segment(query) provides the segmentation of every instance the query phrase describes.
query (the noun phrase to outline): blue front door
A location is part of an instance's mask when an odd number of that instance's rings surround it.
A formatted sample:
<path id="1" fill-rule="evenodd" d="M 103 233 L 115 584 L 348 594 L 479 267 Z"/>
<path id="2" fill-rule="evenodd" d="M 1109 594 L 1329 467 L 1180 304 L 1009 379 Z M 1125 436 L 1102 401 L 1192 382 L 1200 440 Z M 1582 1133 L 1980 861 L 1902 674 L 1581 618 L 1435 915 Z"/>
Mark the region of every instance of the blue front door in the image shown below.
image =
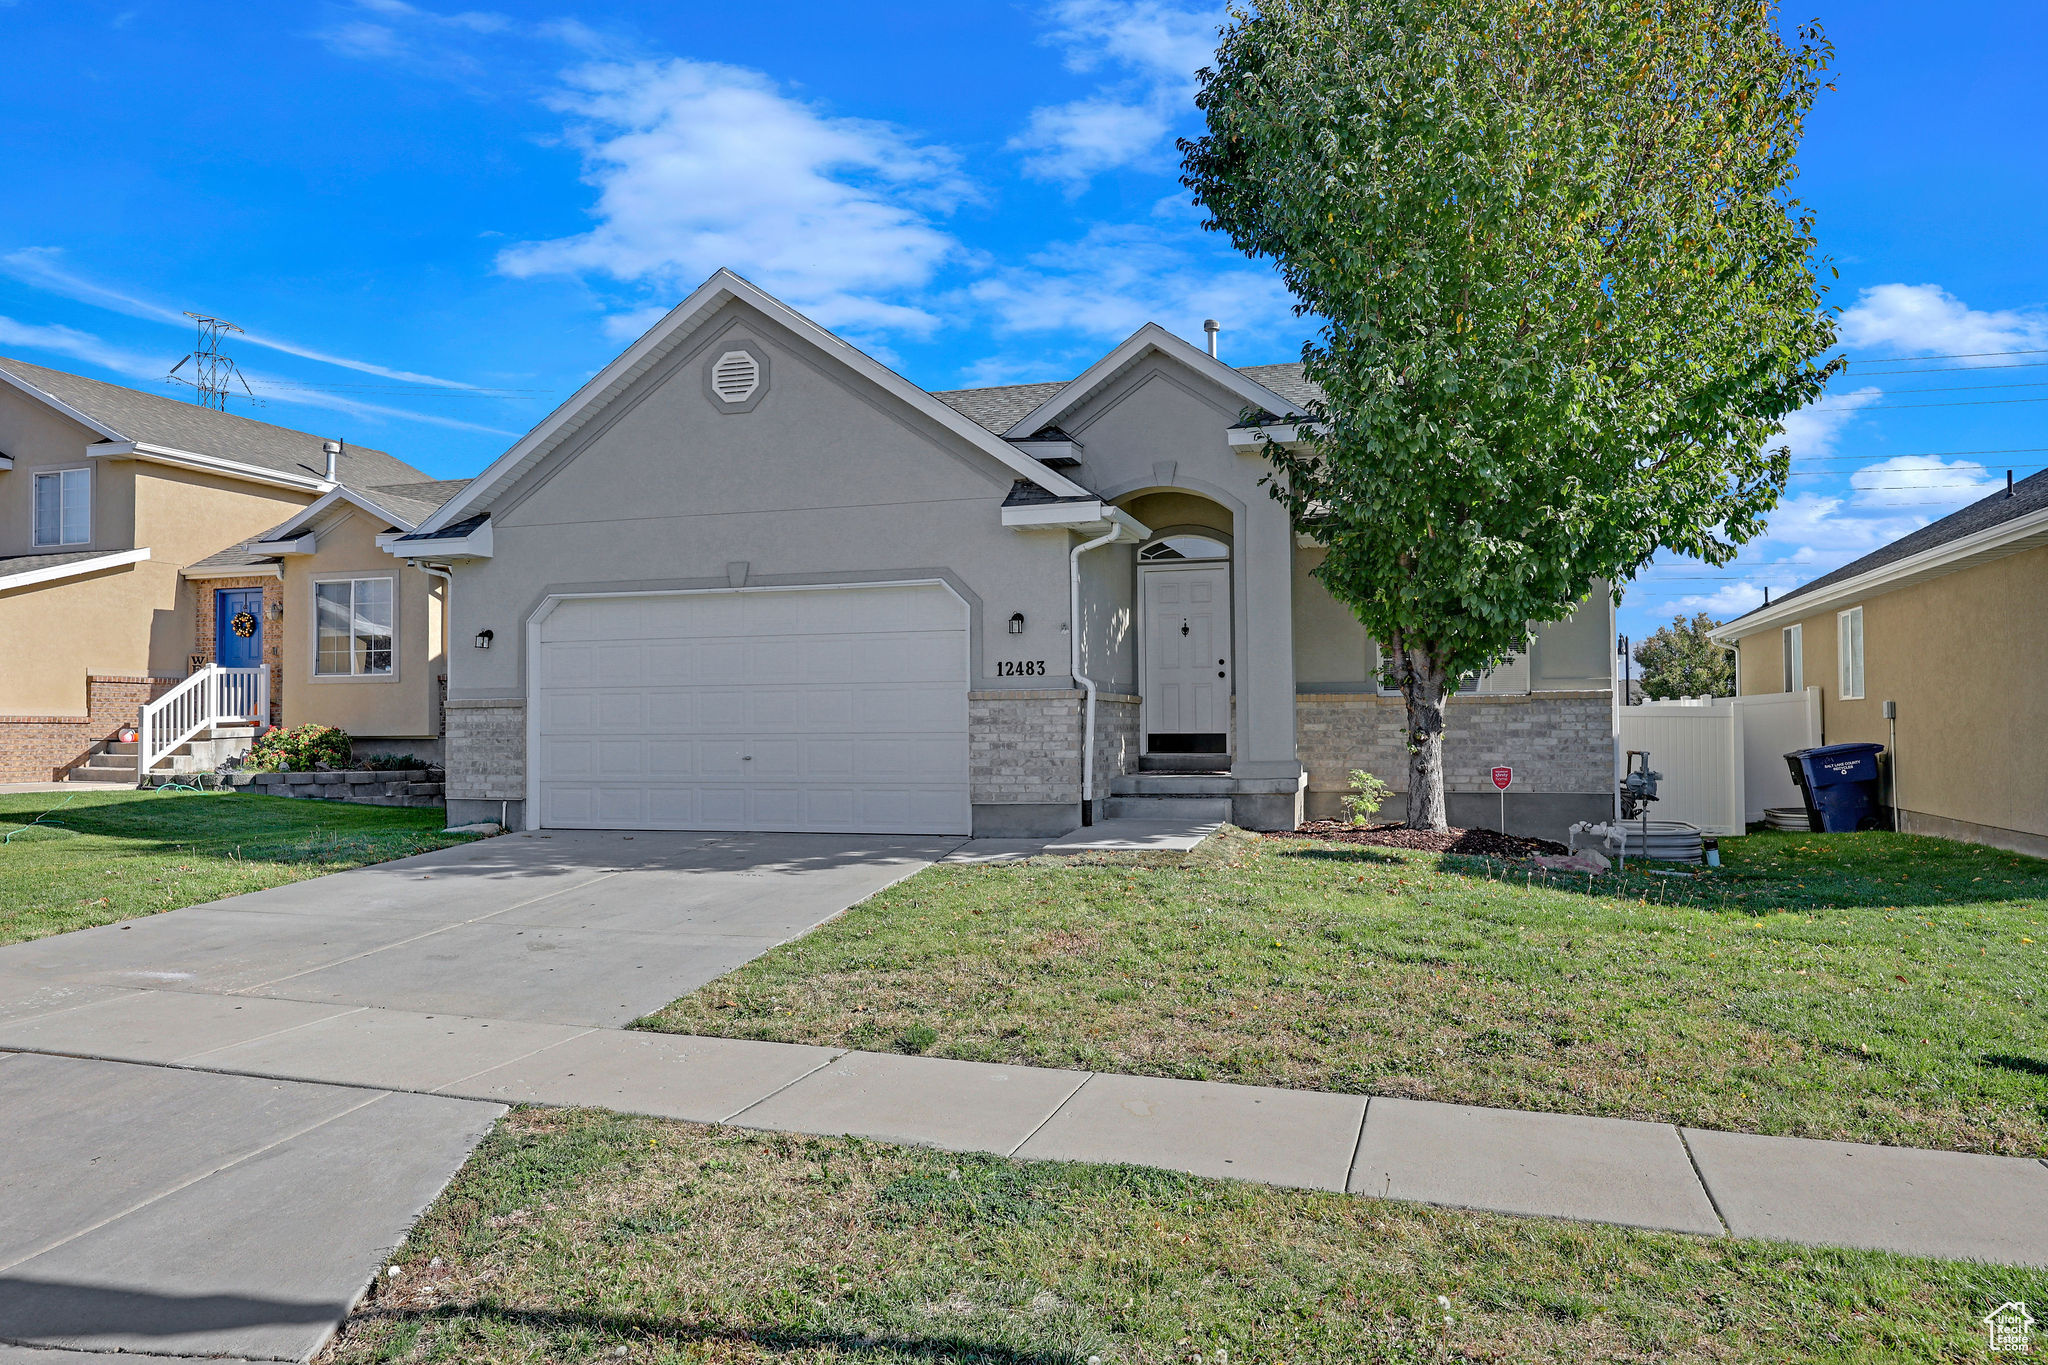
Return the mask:
<path id="1" fill-rule="evenodd" d="M 221 667 L 255 667 L 262 661 L 262 589 L 222 589 L 216 591 L 216 624 L 215 659 Z"/>

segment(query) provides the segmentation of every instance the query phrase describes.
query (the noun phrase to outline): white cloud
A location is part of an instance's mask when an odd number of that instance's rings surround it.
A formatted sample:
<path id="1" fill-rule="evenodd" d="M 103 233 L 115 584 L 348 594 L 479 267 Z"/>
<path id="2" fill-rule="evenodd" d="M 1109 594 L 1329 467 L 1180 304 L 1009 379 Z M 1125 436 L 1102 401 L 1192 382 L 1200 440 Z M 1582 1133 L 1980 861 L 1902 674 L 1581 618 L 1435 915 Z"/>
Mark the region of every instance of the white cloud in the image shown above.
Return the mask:
<path id="1" fill-rule="evenodd" d="M 1292 299 L 1275 273 L 1258 267 L 1204 261 L 1177 242 L 1175 236 L 1149 226 L 1097 225 L 1079 242 L 1059 244 L 1033 255 L 1024 266 L 1003 269 L 969 287 L 972 300 L 991 313 L 999 333 L 1043 333 L 1070 330 L 1103 339 L 1120 339 L 1148 321 L 1156 321 L 1178 335 L 1200 341 L 1204 317 L 1222 321 L 1224 347 L 1245 336 L 1270 339 L 1296 334 L 1302 326 L 1292 315 Z"/>
<path id="2" fill-rule="evenodd" d="M 58 324 L 31 324 L 0 316 L 0 345 L 51 352 L 81 360 L 115 372 L 140 378 L 161 379 L 169 368 L 169 362 L 112 346 L 95 335 Z"/>
<path id="3" fill-rule="evenodd" d="M 1761 586 L 1745 582 L 1728 584 L 1709 594 L 1690 594 L 1668 600 L 1657 610 L 1664 615 L 1687 614 L 1703 611 L 1724 622 L 1762 605 L 1764 594 Z"/>
<path id="4" fill-rule="evenodd" d="M 1981 463 L 1963 458 L 1948 462 L 1935 457 L 1899 456 L 1860 468 L 1849 477 L 1857 507 L 1889 508 L 1910 507 L 1941 513 L 1980 499 L 2003 487 L 2002 479 L 1994 477 Z"/>
<path id="5" fill-rule="evenodd" d="M 178 310 L 116 290 L 68 271 L 59 264 L 61 252 L 53 248 L 23 248 L 0 256 L 0 272 L 33 287 L 132 317 L 169 324 L 189 331 L 193 321 Z M 402 382 L 466 389 L 479 387 L 422 373 L 401 370 L 327 352 L 257 332 L 242 332 L 235 335 L 237 344 L 249 344 L 306 359 Z"/>
<path id="6" fill-rule="evenodd" d="M 1076 193 L 1096 174 L 1123 166 L 1152 163 L 1165 157 L 1167 137 L 1178 119 L 1191 111 L 1197 72 L 1212 59 L 1223 12 L 1213 8 L 1188 9 L 1151 0 L 1056 0 L 1048 13 L 1054 26 L 1047 40 L 1064 48 L 1067 68 L 1081 72 L 1108 70 L 1115 74 L 1095 96 L 1032 110 L 1026 129 L 1009 143 L 1011 150 L 1025 152 L 1024 170 L 1032 176 L 1064 183 Z"/>
<path id="7" fill-rule="evenodd" d="M 1788 415 L 1781 424 L 1782 444 L 1789 446 L 1795 464 L 1801 460 L 1828 455 L 1834 452 L 1839 435 L 1859 410 L 1876 402 L 1883 396 L 1882 388 L 1866 386 L 1848 393 L 1826 396 L 1816 403 Z"/>
<path id="8" fill-rule="evenodd" d="M 1857 350 L 1882 349 L 1899 354 L 1973 357 L 1981 364 L 1996 365 L 1996 353 L 2048 348 L 2048 314 L 1972 309 L 1936 284 L 1910 285 L 1894 283 L 1866 289 L 1838 321 L 1842 345 Z"/>
<path id="9" fill-rule="evenodd" d="M 592 63 L 571 71 L 551 105 L 573 119 L 567 138 L 584 153 L 585 181 L 599 191 L 591 232 L 514 246 L 499 254 L 499 268 L 511 276 L 597 275 L 677 294 L 722 266 L 731 266 L 831 326 L 930 332 L 939 320 L 909 299 L 928 284 L 939 267 L 965 251 L 935 220 L 972 193 L 950 149 L 923 143 L 888 124 L 827 114 L 786 95 L 759 72 L 719 64 L 673 60 Z"/>

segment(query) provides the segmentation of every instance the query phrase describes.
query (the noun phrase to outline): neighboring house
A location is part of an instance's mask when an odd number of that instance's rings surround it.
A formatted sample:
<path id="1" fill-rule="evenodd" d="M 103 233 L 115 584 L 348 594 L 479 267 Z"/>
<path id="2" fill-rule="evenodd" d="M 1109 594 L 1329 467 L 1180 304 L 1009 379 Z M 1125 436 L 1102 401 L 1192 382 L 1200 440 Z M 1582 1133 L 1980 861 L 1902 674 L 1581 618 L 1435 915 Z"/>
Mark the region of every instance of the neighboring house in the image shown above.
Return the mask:
<path id="1" fill-rule="evenodd" d="M 321 437 L 6 358 L 0 358 L 0 677 L 0 780 L 134 774 L 133 746 L 115 741 L 116 732 L 137 723 L 143 707 L 209 666 L 270 670 L 270 715 L 246 720 L 338 723 L 375 741 L 389 735 L 412 748 L 436 743 L 443 648 L 435 611 L 440 580 L 396 567 L 375 545 L 375 535 L 408 530 L 456 489 L 380 451 L 338 445 Z M 363 660 L 339 687 L 327 669 L 343 660 L 330 639 L 323 666 L 318 593 Z M 340 580 L 371 584 L 346 618 L 335 616 Z M 251 551 L 244 545 L 274 528 L 294 541 Z M 380 653 L 369 643 L 381 618 L 394 633 Z M 391 614 L 379 617 L 378 591 L 391 595 Z"/>
<path id="2" fill-rule="evenodd" d="M 1825 742 L 1894 742 L 1884 704 L 1896 703 L 1896 747 L 1892 763 L 1901 828 L 2048 856 L 2048 608 L 2048 472 L 2041 472 L 1920 529 L 1714 630 L 1713 638 L 1738 650 L 1738 692 L 1747 694 L 1820 688 Z"/>
<path id="3" fill-rule="evenodd" d="M 1312 394 L 1296 364 L 1236 369 L 1150 324 L 1072 381 L 929 394 L 739 278 L 722 270 L 415 530 L 384 541 L 390 554 L 453 574 L 447 764 L 450 819 L 503 818 L 512 826 L 1055 834 L 1102 815 L 1222 814 L 1249 828 L 1293 827 L 1305 811 L 1332 815 L 1355 767 L 1404 783 L 1403 707 L 1378 687 L 1373 643 L 1310 574 L 1319 556 L 1261 484 L 1271 470 L 1247 414 L 1284 440 Z M 1454 822 L 1494 823 L 1493 764 L 1514 765 L 1509 827 L 1549 833 L 1613 811 L 1613 613 L 1603 584 L 1567 621 L 1535 627 L 1530 650 L 1451 703 L 1448 769 Z"/>

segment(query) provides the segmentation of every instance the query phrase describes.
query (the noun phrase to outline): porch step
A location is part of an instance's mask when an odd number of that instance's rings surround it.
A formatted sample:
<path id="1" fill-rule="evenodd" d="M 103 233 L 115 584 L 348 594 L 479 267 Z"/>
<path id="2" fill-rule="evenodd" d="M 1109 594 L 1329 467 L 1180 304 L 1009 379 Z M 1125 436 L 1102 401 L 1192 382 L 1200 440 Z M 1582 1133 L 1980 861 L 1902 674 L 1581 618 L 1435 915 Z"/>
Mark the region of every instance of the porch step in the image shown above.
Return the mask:
<path id="1" fill-rule="evenodd" d="M 1189 795 L 1171 796 L 1147 795 L 1113 795 L 1102 801 L 1100 814 L 1107 819 L 1210 821 L 1223 822 L 1230 818 L 1232 804 L 1228 796 Z"/>
<path id="2" fill-rule="evenodd" d="M 1140 757 L 1139 764 L 1141 772 L 1156 773 L 1228 773 L 1232 766 L 1232 756 L 1228 754 L 1147 753 Z"/>
<path id="3" fill-rule="evenodd" d="M 73 768 L 66 773 L 65 781 L 92 783 L 119 783 L 132 786 L 137 782 L 137 773 L 132 755 L 125 766 L 107 761 L 111 756 L 100 755 L 87 763 Z"/>
<path id="4" fill-rule="evenodd" d="M 1237 781 L 1226 773 L 1141 773 L 1116 776 L 1111 783 L 1111 794 L 1118 796 L 1169 796 L 1174 797 L 1227 796 L 1240 789 Z"/>

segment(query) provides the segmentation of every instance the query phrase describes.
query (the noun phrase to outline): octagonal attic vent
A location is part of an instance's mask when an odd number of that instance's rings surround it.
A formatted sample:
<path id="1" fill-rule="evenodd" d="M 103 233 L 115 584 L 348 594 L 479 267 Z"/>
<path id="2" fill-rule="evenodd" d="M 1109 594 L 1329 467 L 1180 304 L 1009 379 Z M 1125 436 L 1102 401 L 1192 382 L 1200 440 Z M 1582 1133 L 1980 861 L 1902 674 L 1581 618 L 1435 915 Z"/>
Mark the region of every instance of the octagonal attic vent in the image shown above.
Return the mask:
<path id="1" fill-rule="evenodd" d="M 761 366 L 754 355 L 745 350 L 731 350 L 720 355 L 711 367 L 710 386 L 717 397 L 727 404 L 741 404 L 753 397 L 761 385 Z"/>

